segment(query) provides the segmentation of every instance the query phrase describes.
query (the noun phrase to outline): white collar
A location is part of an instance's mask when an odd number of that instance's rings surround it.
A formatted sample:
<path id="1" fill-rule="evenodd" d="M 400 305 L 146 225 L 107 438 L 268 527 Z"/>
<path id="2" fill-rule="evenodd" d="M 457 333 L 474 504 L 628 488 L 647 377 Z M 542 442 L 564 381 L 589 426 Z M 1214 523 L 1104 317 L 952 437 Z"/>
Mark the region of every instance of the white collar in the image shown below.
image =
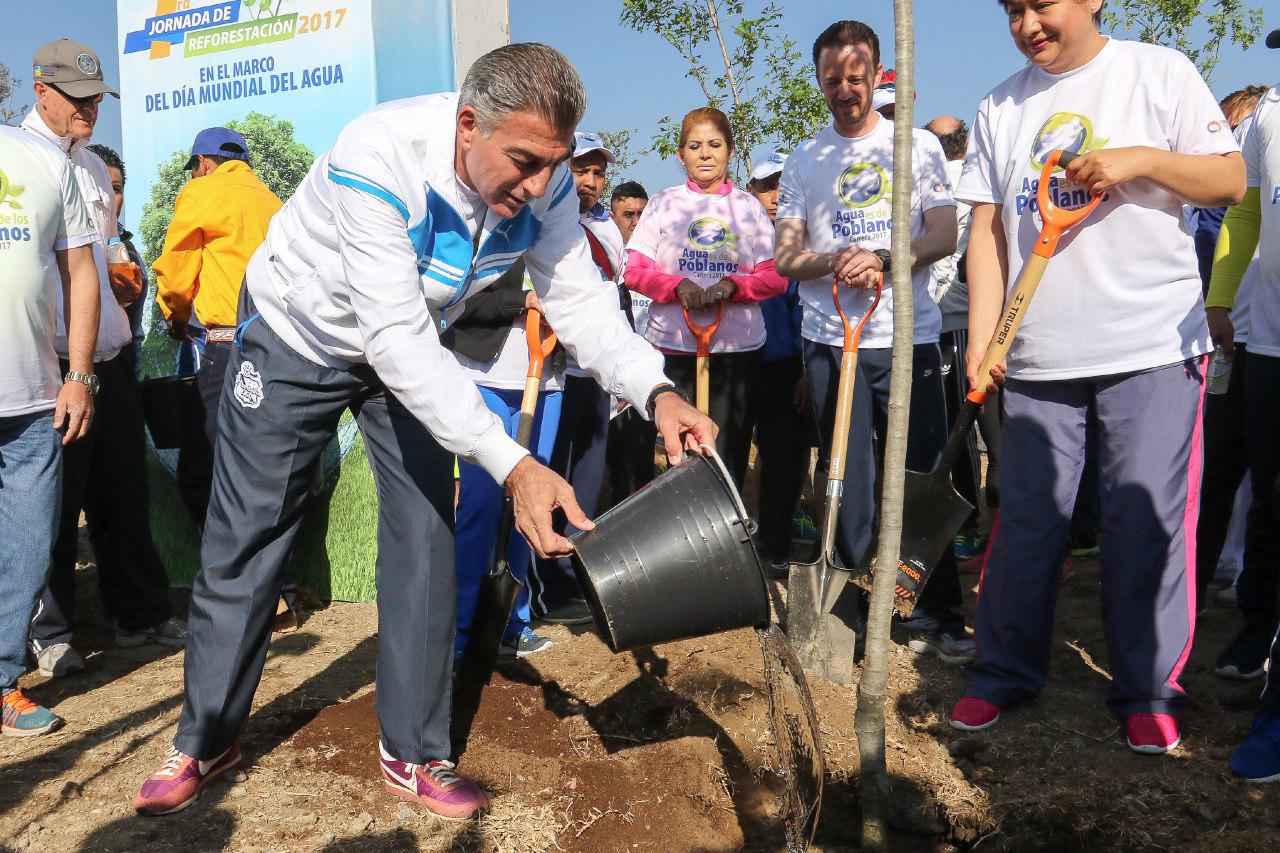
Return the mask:
<path id="1" fill-rule="evenodd" d="M 70 157 L 82 150 L 90 142 L 86 139 L 76 139 L 69 136 L 65 137 L 57 135 L 47 124 L 40 115 L 37 108 L 31 108 L 21 125 L 25 129 L 51 142 Z"/>

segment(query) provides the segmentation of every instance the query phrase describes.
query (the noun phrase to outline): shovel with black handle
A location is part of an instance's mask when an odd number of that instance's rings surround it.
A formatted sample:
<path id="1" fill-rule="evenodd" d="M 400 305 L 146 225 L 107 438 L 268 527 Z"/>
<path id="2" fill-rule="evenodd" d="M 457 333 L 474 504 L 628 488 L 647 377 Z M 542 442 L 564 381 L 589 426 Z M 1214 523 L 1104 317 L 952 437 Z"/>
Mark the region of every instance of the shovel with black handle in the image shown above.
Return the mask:
<path id="1" fill-rule="evenodd" d="M 510 491 L 505 494 L 502 513 L 490 567 L 482 580 L 466 646 L 457 666 L 458 691 L 455 695 L 453 715 L 454 725 L 453 741 L 455 753 L 462 752 L 478 704 L 481 690 L 491 679 L 515 601 L 523 584 L 513 573 L 509 564 L 508 551 L 514 528 L 514 507 Z M 536 309 L 529 309 L 526 320 L 526 335 L 529 351 L 529 366 L 522 398 L 516 440 L 522 447 L 529 448 L 545 361 L 557 344 L 556 335 L 548 329 L 544 338 L 542 313 Z"/>
<path id="2" fill-rule="evenodd" d="M 955 421 L 937 464 L 929 473 L 906 471 L 902 538 L 894 602 L 895 609 L 903 618 L 912 615 L 931 572 L 975 507 L 955 490 L 950 475 L 987 396 L 986 384 L 994 366 L 1004 360 L 1049 261 L 1066 231 L 1086 218 L 1104 198 L 1096 195 L 1087 205 L 1075 210 L 1065 210 L 1055 205 L 1048 189 L 1055 167 L 1066 167 L 1079 153 L 1056 150 L 1045 161 L 1036 195 L 1043 222 L 1042 230 L 1014 288 L 977 374 L 983 386 L 970 392 Z M 876 544 L 874 540 L 861 560 L 853 579 L 860 588 L 871 590 Z"/>
<path id="3" fill-rule="evenodd" d="M 863 329 L 880 301 L 883 284 L 882 275 L 877 283 L 873 302 L 856 325 L 851 324 L 840 303 L 840 282 L 833 282 L 833 299 L 844 326 L 844 338 L 837 391 L 833 437 L 830 450 L 820 553 L 814 563 L 792 565 L 788 577 L 785 633 L 792 644 L 802 668 L 838 683 L 851 683 L 855 647 L 857 611 L 855 600 L 850 607 L 846 590 L 849 572 L 839 565 L 835 550 L 835 538 L 842 495 L 859 345 Z"/>

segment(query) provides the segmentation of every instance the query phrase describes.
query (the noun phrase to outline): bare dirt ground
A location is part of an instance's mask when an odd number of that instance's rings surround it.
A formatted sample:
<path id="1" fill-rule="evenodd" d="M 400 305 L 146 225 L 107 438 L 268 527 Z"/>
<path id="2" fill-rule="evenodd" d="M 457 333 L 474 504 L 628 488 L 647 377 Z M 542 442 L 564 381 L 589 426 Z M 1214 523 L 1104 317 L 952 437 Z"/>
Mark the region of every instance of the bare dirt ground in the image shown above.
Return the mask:
<path id="1" fill-rule="evenodd" d="M 383 792 L 376 775 L 376 721 L 373 702 L 376 620 L 372 605 L 335 604 L 310 614 L 298 633 L 275 639 L 245 741 L 247 776 L 214 785 L 185 813 L 145 820 L 131 813 L 130 799 L 171 740 L 181 700 L 182 654 L 160 649 L 106 649 L 99 613 L 86 612 L 80 642 L 90 661 L 88 671 L 52 682 L 28 675 L 22 686 L 68 719 L 68 727 L 50 738 L 0 741 L 0 847 L 15 850 L 578 850 L 595 851 L 780 849 L 777 781 L 772 775 L 759 650 L 750 631 L 659 647 L 648 654 L 615 656 L 593 635 L 548 629 L 555 648 L 506 669 L 487 694 L 462 764 L 492 795 L 492 812 L 472 825 L 442 822 Z M 1280 844 L 1280 788 L 1249 787 L 1231 778 L 1224 764 L 1255 711 L 1258 684 L 1227 684 L 1211 675 L 1212 659 L 1235 627 L 1235 613 L 1214 607 L 1202 619 L 1185 684 L 1196 700 L 1184 720 L 1184 745 L 1164 759 L 1134 755 L 1124 747 L 1122 728 L 1106 711 L 1107 662 L 1097 615 L 1097 564 L 1086 560 L 1059 600 L 1053 681 L 1038 701 L 1008 713 L 992 733 L 969 737 L 946 728 L 946 713 L 961 689 L 960 672 L 896 646 L 891 677 L 889 763 L 905 826 L 895 847 L 905 850 L 1000 849 L 1145 849 L 1264 850 Z M 853 731 L 854 689 L 813 683 L 830 770 L 817 847 L 832 851 L 852 848 L 856 818 L 857 751 Z M 91 570 L 82 572 L 86 603 L 94 599 Z"/>

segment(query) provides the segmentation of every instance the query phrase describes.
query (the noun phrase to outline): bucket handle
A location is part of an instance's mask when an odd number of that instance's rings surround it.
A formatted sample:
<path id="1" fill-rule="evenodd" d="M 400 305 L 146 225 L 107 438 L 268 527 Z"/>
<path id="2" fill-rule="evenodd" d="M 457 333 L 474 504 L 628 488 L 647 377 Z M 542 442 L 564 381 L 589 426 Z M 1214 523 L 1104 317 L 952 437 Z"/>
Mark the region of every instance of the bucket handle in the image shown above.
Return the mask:
<path id="1" fill-rule="evenodd" d="M 700 444 L 700 448 L 708 459 L 713 463 L 729 490 L 731 499 L 739 516 L 740 523 L 744 524 L 749 534 L 754 534 L 756 525 L 749 514 L 734 482 L 722 460 L 713 446 L 705 444 Z"/>

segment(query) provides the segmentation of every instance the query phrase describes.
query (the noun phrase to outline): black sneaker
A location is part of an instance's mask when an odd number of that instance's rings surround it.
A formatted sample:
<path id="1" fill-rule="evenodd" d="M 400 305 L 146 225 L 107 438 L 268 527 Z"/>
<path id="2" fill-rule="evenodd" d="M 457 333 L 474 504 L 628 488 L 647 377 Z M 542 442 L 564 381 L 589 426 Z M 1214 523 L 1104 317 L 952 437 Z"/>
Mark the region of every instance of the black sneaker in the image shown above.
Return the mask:
<path id="1" fill-rule="evenodd" d="M 543 622 L 556 625 L 575 626 L 589 624 L 593 621 L 593 614 L 583 599 L 572 599 L 564 605 L 548 611 L 540 617 Z"/>
<path id="2" fill-rule="evenodd" d="M 1220 654 L 1214 671 L 1216 675 L 1229 680 L 1245 681 L 1260 678 L 1265 674 L 1273 635 L 1267 636 L 1264 631 L 1251 626 L 1245 626 L 1228 644 Z"/>
<path id="3" fill-rule="evenodd" d="M 908 644 L 909 649 L 917 654 L 935 654 L 945 663 L 951 665 L 960 665 L 970 663 L 976 656 L 976 643 L 965 631 L 941 630 L 930 632 L 923 632 L 910 637 Z"/>

